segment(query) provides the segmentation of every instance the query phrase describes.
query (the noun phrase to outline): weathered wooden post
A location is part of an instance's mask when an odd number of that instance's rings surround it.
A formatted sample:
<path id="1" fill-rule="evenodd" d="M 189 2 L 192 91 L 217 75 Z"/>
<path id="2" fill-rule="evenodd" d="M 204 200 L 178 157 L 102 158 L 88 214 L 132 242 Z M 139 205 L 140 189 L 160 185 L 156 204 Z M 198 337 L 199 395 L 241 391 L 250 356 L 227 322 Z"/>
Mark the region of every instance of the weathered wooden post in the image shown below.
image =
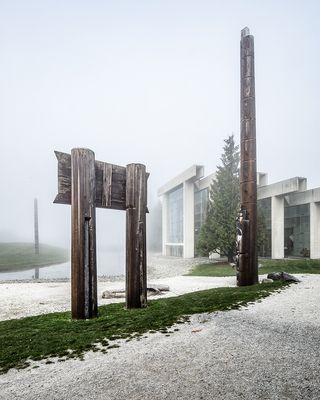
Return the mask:
<path id="1" fill-rule="evenodd" d="M 95 207 L 95 159 L 94 152 L 88 149 L 75 148 L 71 152 L 71 219 L 72 223 L 71 266 L 72 317 L 75 319 L 85 319 L 92 318 L 97 316 L 97 283 L 96 260 Z"/>
<path id="2" fill-rule="evenodd" d="M 140 164 L 129 164 L 126 168 L 126 260 L 126 304 L 127 308 L 141 308 L 146 306 L 147 302 L 147 294 L 146 290 L 147 286 L 146 271 L 146 222 L 147 200 L 147 178 L 145 165 Z"/>
<path id="3" fill-rule="evenodd" d="M 39 235 L 38 216 L 38 202 L 36 197 L 34 200 L 34 235 L 35 253 L 37 255 L 39 255 Z M 35 279 L 39 279 L 39 267 L 35 267 L 35 273 L 34 277 Z"/>
<path id="4" fill-rule="evenodd" d="M 240 174 L 240 193 L 241 211 L 244 216 L 242 237 L 241 242 L 239 260 L 239 269 L 237 277 L 237 284 L 240 286 L 252 285 L 258 282 L 257 249 L 256 241 L 257 235 L 257 192 L 256 169 L 256 127 L 255 104 L 255 82 L 254 59 L 254 38 L 247 27 L 241 31 L 241 41 L 240 45 L 241 51 L 241 151 Z"/>

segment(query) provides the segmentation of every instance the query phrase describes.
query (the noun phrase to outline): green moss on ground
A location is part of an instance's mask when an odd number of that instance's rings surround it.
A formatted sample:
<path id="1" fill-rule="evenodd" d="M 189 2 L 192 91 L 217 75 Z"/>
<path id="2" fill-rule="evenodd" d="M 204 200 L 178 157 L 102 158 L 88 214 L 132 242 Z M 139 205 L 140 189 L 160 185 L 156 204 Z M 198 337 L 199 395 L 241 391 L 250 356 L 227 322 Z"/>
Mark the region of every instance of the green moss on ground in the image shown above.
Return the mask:
<path id="1" fill-rule="evenodd" d="M 30 360 L 48 359 L 50 357 L 59 357 L 60 361 L 75 357 L 82 359 L 85 352 L 90 350 L 106 352 L 119 345 L 113 342 L 117 339 L 123 339 L 130 340 L 134 338 L 140 339 L 145 333 L 158 331 L 166 335 L 173 334 L 177 327 L 172 329 L 173 324 L 187 322 L 191 314 L 236 309 L 265 297 L 286 286 L 282 283 L 277 282 L 270 284 L 263 284 L 246 287 L 237 287 L 219 288 L 186 294 L 181 296 L 164 299 L 150 301 L 147 308 L 143 309 L 126 310 L 123 304 L 113 304 L 99 307 L 99 318 L 85 321 L 72 321 L 69 312 L 55 313 L 0 322 L 0 372 L 4 373 L 11 368 L 24 368 L 28 366 Z"/>

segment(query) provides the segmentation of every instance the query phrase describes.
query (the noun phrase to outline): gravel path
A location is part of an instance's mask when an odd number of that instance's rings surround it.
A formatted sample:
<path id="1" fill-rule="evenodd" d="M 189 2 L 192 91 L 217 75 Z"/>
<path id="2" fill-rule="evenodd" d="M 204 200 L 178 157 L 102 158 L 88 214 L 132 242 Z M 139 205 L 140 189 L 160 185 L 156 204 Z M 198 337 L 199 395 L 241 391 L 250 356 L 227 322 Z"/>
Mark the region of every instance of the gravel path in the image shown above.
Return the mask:
<path id="1" fill-rule="evenodd" d="M 20 371 L 12 370 L 0 377 L 0 399 L 10 400 L 15 399 L 33 400 L 40 399 L 148 400 L 205 399 L 255 399 L 320 399 L 320 338 L 319 334 L 320 322 L 320 276 L 314 275 L 299 276 L 302 282 L 239 311 L 233 311 L 196 315 L 192 317 L 191 323 L 178 326 L 179 331 L 168 337 L 160 333 L 149 335 L 144 339 L 122 344 L 120 348 L 111 350 L 108 354 L 88 353 L 83 361 L 74 360 L 47 365 L 42 362 L 37 370 L 30 368 Z"/>
<path id="2" fill-rule="evenodd" d="M 156 254 L 148 254 L 148 275 L 151 279 L 167 277 L 171 277 L 180 276 L 186 274 L 194 265 L 208 263 L 211 261 L 207 258 L 196 258 L 186 259 L 175 257 L 166 256 L 166 257 Z"/>

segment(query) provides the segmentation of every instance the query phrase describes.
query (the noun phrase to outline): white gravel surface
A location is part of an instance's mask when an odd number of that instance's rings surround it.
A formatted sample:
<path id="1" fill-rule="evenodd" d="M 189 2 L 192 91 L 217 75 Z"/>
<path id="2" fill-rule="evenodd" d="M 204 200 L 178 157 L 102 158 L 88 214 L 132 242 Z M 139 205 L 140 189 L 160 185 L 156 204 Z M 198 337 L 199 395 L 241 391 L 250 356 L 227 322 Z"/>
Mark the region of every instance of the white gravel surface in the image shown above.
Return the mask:
<path id="1" fill-rule="evenodd" d="M 71 309 L 71 293 L 70 282 L 39 282 L 37 283 L 0 283 L 0 320 L 4 320 L 59 311 L 66 311 Z M 195 291 L 203 290 L 216 287 L 231 286 L 235 286 L 235 277 L 218 278 L 204 277 L 180 276 L 182 277 L 176 277 L 157 279 L 153 279 L 150 283 L 154 285 L 161 284 L 169 285 L 170 291 L 157 296 L 152 296 L 152 299 L 169 297 Z M 106 290 L 113 290 L 124 289 L 124 281 L 109 282 L 108 281 L 98 282 L 98 305 L 102 305 L 117 302 L 124 302 L 125 298 L 113 299 L 102 299 L 102 293 Z"/>
<path id="2" fill-rule="evenodd" d="M 66 311 L 71 309 L 71 289 L 69 281 L 41 281 L 9 281 L 0 283 L 0 320 L 4 320 L 59 311 Z M 235 281 L 234 277 L 220 278 L 181 276 L 189 271 L 192 266 L 208 260 L 199 258 L 189 259 L 185 259 L 173 257 L 149 256 L 148 263 L 148 283 L 155 285 L 160 284 L 164 284 L 169 286 L 170 292 L 165 292 L 160 296 L 154 296 L 151 298 L 169 297 L 195 291 L 224 286 L 235 286 Z M 124 289 L 125 285 L 124 277 L 115 277 L 98 279 L 98 305 L 102 305 L 117 302 L 123 302 L 125 299 L 102 299 L 102 293 L 106 290 Z"/>
<path id="3" fill-rule="evenodd" d="M 39 368 L 29 368 L 20 371 L 10 370 L 6 375 L 0 375 L 0 399 L 10 400 L 15 399 L 33 400 L 40 399 L 102 399 L 106 400 L 187 399 L 320 399 L 320 339 L 319 335 L 320 321 L 320 275 L 300 275 L 301 282 L 241 310 L 197 315 L 193 316 L 190 323 L 178 325 L 179 331 L 169 336 L 158 333 L 149 335 L 139 341 L 121 342 L 121 347 L 110 351 L 106 354 L 89 352 L 85 357 L 85 361 L 73 360 L 51 364 L 38 363 Z M 196 279 L 192 277 L 174 278 L 187 284 L 185 278 Z M 34 288 L 41 284 L 33 284 Z"/>

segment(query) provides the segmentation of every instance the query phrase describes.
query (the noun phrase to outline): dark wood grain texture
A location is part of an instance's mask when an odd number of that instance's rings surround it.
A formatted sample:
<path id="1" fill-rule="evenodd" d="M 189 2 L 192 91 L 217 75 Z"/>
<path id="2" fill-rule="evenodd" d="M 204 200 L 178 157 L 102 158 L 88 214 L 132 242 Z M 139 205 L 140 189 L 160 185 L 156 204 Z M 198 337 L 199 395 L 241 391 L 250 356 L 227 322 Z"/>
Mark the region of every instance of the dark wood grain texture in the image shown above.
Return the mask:
<path id="1" fill-rule="evenodd" d="M 125 201 L 126 193 L 126 168 L 124 167 L 99 161 L 96 161 L 94 166 L 96 179 L 95 186 L 95 206 L 99 208 L 105 208 L 122 210 L 126 209 Z M 56 156 L 58 160 L 58 193 L 53 203 L 66 204 L 71 204 L 71 157 L 69 154 L 55 151 Z"/>
<path id="2" fill-rule="evenodd" d="M 71 181 L 72 185 L 71 196 L 71 223 L 72 227 L 71 248 L 71 307 L 73 319 L 89 319 L 97 316 L 97 282 L 96 259 L 95 194 L 95 166 L 94 153 L 89 149 L 72 149 L 71 156 L 71 173 L 72 177 Z"/>
<path id="3" fill-rule="evenodd" d="M 141 164 L 128 164 L 126 170 L 126 253 L 126 302 L 127 308 L 141 308 L 147 306 L 147 282 L 146 259 L 147 255 L 146 242 L 146 227 L 147 195 L 147 178 L 145 166 Z"/>
<path id="4" fill-rule="evenodd" d="M 237 276 L 237 283 L 240 287 L 254 284 L 258 282 L 257 241 L 257 198 L 256 163 L 256 125 L 255 102 L 255 78 L 254 55 L 254 38 L 249 33 L 248 27 L 241 32 L 240 50 L 241 82 L 240 86 L 241 94 L 240 126 L 241 130 L 240 159 L 240 194 L 241 210 L 245 210 L 245 221 L 243 221 L 243 228 L 239 258 L 239 270 Z"/>
<path id="5" fill-rule="evenodd" d="M 72 205 L 72 252 L 71 256 L 72 300 L 72 317 L 76 319 L 92 318 L 97 315 L 97 293 L 96 250 L 95 211 L 96 207 L 122 210 L 126 210 L 126 302 L 127 308 L 138 308 L 145 307 L 147 303 L 146 248 L 147 181 L 149 176 L 144 165 L 140 164 L 130 164 L 124 167 L 95 160 L 93 151 L 86 149 L 73 149 L 71 155 L 56 151 L 55 153 L 58 160 L 58 194 L 55 199 L 55 203 Z"/>

